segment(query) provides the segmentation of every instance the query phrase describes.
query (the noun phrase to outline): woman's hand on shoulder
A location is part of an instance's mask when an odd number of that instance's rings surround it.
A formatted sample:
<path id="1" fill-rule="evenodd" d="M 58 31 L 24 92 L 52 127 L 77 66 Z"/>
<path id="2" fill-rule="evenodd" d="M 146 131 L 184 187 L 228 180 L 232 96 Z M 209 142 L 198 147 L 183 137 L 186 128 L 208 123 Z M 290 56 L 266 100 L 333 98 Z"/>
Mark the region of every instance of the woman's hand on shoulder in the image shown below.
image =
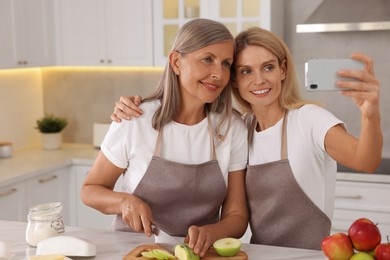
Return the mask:
<path id="1" fill-rule="evenodd" d="M 121 119 L 127 120 L 131 120 L 131 118 L 135 117 L 139 117 L 144 112 L 139 107 L 142 101 L 142 97 L 137 95 L 135 96 L 121 96 L 119 100 L 115 103 L 114 111 L 112 115 L 111 114 L 111 119 L 116 122 L 119 123 L 123 120 Z"/>
<path id="2" fill-rule="evenodd" d="M 338 75 L 343 77 L 347 77 L 356 79 L 359 81 L 338 81 L 337 86 L 341 87 L 350 88 L 351 90 L 342 91 L 341 93 L 346 96 L 352 97 L 355 102 L 360 109 L 363 115 L 369 118 L 373 118 L 380 117 L 380 111 L 379 107 L 380 99 L 379 100 L 380 92 L 380 81 L 376 78 L 374 70 L 374 63 L 370 56 L 360 53 L 352 53 L 350 58 L 361 62 L 365 65 L 363 70 L 347 70 L 339 71 Z"/>

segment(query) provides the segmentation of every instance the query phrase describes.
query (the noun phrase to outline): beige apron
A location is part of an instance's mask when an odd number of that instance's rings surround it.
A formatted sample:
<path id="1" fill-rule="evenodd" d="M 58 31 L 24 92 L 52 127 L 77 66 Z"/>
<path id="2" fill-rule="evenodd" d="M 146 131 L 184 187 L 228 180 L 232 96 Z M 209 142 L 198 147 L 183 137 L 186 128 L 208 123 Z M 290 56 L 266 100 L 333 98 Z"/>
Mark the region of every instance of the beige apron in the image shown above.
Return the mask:
<path id="1" fill-rule="evenodd" d="M 216 155 L 211 124 L 208 116 L 208 125 L 210 136 L 210 145 L 212 160 L 201 164 L 196 164 L 190 165 L 166 160 L 160 157 L 162 130 L 159 132 L 154 156 L 151 161 L 145 174 L 136 188 L 133 194 L 137 196 L 147 203 L 151 209 L 156 225 L 171 235 L 178 236 L 186 236 L 191 225 L 201 226 L 218 222 L 220 208 L 227 194 L 227 187 L 217 160 Z M 114 221 L 111 229 L 122 231 L 133 231 L 122 219 L 122 215 L 118 215 Z"/>
<path id="2" fill-rule="evenodd" d="M 250 225 L 252 233 L 251 243 L 278 246 L 302 248 L 319 250 L 322 239 L 330 234 L 331 222 L 329 218 L 310 200 L 297 183 L 292 172 L 287 156 L 287 111 L 283 120 L 281 150 L 281 160 L 273 162 L 252 166 L 248 166 L 246 177 L 246 190 L 249 203 L 250 217 Z M 250 131 L 254 131 L 257 122 L 254 118 Z"/>

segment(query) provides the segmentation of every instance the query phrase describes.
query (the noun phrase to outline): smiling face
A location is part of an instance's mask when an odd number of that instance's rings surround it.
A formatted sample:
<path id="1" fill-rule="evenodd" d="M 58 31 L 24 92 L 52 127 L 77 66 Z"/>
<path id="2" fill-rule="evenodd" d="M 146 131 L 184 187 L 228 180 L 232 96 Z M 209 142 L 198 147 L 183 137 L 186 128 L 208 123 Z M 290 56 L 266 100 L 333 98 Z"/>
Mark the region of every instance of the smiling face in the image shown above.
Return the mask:
<path id="1" fill-rule="evenodd" d="M 183 55 L 177 52 L 171 53 L 170 59 L 172 67 L 179 74 L 179 82 L 182 98 L 182 104 L 194 103 L 201 105 L 212 102 L 218 97 L 229 82 L 230 74 L 230 67 L 233 61 L 234 46 L 232 41 L 221 42 L 223 43 L 212 44 L 190 53 Z"/>
<path id="2" fill-rule="evenodd" d="M 239 90 L 240 96 L 249 103 L 250 103 L 253 109 L 259 108 L 263 109 L 264 108 L 280 108 L 279 102 L 278 98 L 281 92 L 282 82 L 285 78 L 286 74 L 285 66 L 284 62 L 280 65 L 277 58 L 272 52 L 263 47 L 257 46 L 248 46 L 238 53 L 237 57 L 235 70 L 236 72 L 236 79 Z"/>

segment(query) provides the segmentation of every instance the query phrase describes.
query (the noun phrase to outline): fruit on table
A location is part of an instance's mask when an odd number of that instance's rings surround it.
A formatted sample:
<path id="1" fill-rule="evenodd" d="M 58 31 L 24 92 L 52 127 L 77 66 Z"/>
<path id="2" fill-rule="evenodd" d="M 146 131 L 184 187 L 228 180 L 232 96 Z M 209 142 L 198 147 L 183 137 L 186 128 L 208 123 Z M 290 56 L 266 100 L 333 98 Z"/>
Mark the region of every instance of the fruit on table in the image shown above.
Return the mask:
<path id="1" fill-rule="evenodd" d="M 388 236 L 387 237 L 387 243 L 382 243 L 377 246 L 375 250 L 375 258 L 378 260 L 390 260 L 390 244 Z"/>
<path id="2" fill-rule="evenodd" d="M 213 246 L 217 253 L 221 256 L 235 256 L 240 250 L 241 245 L 241 241 L 239 239 L 233 238 L 223 238 L 218 240 L 213 243 Z"/>
<path id="3" fill-rule="evenodd" d="M 193 252 L 193 250 L 188 247 L 181 245 L 177 245 L 175 248 L 174 253 L 177 259 L 182 260 L 200 260 L 200 257 Z"/>
<path id="4" fill-rule="evenodd" d="M 369 251 L 373 250 L 380 244 L 381 240 L 381 235 L 379 230 L 377 226 L 370 220 L 366 218 L 360 218 L 352 223 L 348 231 L 348 235 L 352 242 L 354 248 L 359 251 Z"/>
<path id="5" fill-rule="evenodd" d="M 167 260 L 172 259 L 176 259 L 176 257 L 168 252 L 169 251 L 158 249 L 152 249 L 148 251 L 141 252 L 141 255 L 146 258 L 152 259 Z"/>
<path id="6" fill-rule="evenodd" d="M 375 257 L 370 254 L 366 252 L 359 252 L 355 253 L 351 258 L 348 259 L 351 260 L 375 260 Z"/>
<path id="7" fill-rule="evenodd" d="M 321 248 L 325 255 L 330 259 L 344 259 L 346 260 L 350 258 L 354 253 L 353 247 L 349 237 L 346 234 L 342 233 L 337 233 L 332 235 L 331 235 L 323 239 L 321 246 Z"/>

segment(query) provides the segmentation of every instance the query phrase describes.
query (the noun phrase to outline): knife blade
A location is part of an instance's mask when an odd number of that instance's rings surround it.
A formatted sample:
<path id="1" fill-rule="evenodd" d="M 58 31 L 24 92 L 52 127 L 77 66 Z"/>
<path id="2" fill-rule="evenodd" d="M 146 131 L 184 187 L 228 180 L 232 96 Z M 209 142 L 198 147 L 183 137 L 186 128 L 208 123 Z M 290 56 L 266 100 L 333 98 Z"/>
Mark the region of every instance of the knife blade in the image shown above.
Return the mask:
<path id="1" fill-rule="evenodd" d="M 154 233 L 155 243 L 163 247 L 169 251 L 174 252 L 175 246 L 177 245 L 181 245 L 185 247 L 187 247 L 186 245 L 170 235 L 159 228 L 155 225 L 152 224 L 151 226 L 152 230 L 153 235 Z"/>

